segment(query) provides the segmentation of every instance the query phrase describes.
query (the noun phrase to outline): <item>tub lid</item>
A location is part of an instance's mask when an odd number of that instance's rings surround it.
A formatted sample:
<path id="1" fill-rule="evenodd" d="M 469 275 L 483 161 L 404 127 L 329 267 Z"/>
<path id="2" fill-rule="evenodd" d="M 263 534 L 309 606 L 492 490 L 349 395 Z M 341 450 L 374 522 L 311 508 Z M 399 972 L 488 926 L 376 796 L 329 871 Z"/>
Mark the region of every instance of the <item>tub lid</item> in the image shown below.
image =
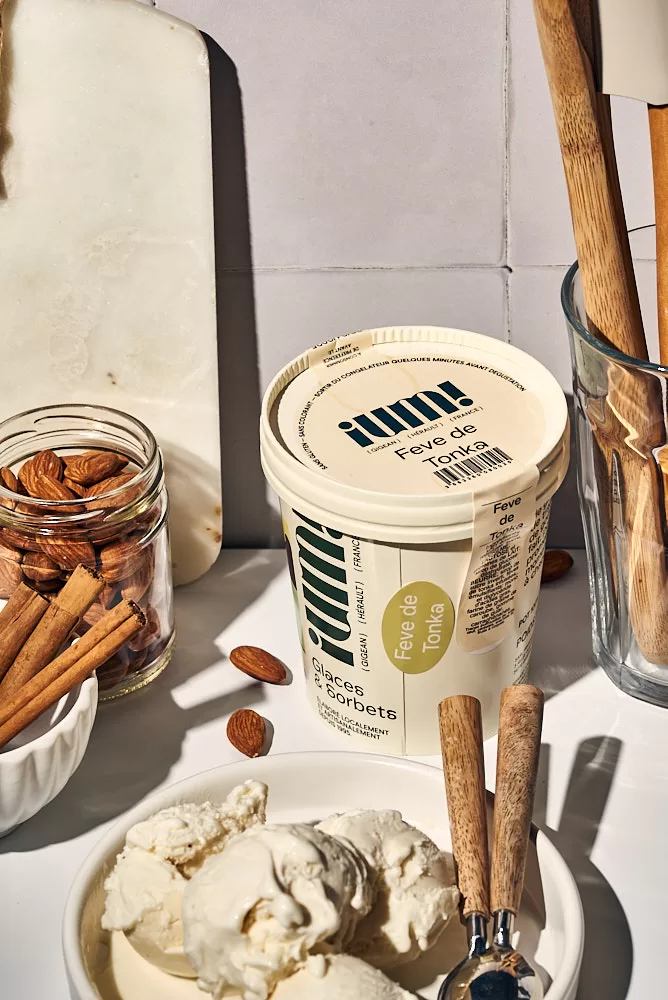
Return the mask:
<path id="1" fill-rule="evenodd" d="M 278 426 L 285 445 L 300 462 L 339 482 L 367 490 L 413 495 L 467 493 L 479 480 L 506 479 L 517 464 L 539 465 L 564 430 L 563 395 L 547 372 L 528 356 L 508 357 L 489 349 L 495 343 L 486 338 L 483 343 L 374 341 L 371 330 L 315 348 L 307 354 L 307 366 L 287 387 L 278 404 Z"/>
<path id="2" fill-rule="evenodd" d="M 440 515 L 426 515 L 432 523 L 443 518 L 445 507 L 462 507 L 477 492 L 514 479 L 526 468 L 552 469 L 558 456 L 567 456 L 566 430 L 568 422 L 564 395 L 555 379 L 535 359 L 503 342 L 469 332 L 430 327 L 400 327 L 365 331 L 332 341 L 307 352 L 280 373 L 266 395 L 262 438 L 264 464 L 275 465 L 266 454 L 278 448 L 300 464 L 305 488 L 317 482 L 320 499 L 330 493 L 333 507 L 354 495 L 370 510 L 373 505 L 439 508 Z M 293 465 L 289 479 L 299 477 Z"/>

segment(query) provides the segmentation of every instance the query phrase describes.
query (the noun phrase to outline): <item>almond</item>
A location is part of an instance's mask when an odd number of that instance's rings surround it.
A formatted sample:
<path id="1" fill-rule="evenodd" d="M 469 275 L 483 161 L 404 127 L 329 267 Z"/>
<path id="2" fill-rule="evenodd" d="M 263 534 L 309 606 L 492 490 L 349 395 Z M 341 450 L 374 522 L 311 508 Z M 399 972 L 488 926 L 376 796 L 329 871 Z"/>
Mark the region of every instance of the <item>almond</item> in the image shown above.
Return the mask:
<path id="1" fill-rule="evenodd" d="M 13 472 L 7 466 L 0 468 L 0 483 L 4 488 L 18 494 L 19 488 L 19 484 L 17 479 Z M 5 498 L 0 498 L 0 505 L 13 510 L 16 502 Z"/>
<path id="2" fill-rule="evenodd" d="M 545 554 L 541 578 L 541 584 L 554 582 L 562 577 L 570 570 L 573 565 L 573 558 L 567 551 L 561 550 L 548 550 Z"/>
<path id="3" fill-rule="evenodd" d="M 145 554 L 138 544 L 135 536 L 130 536 L 104 546 L 99 554 L 100 572 L 106 583 L 116 583 L 133 576 L 141 567 Z"/>
<path id="4" fill-rule="evenodd" d="M 148 649 L 145 649 L 140 652 L 130 655 L 129 668 L 129 672 L 137 672 L 143 667 L 148 657 Z"/>
<path id="5" fill-rule="evenodd" d="M 8 528 L 2 528 L 2 538 L 4 542 L 11 546 L 22 550 L 33 551 L 42 551 L 41 540 Z"/>
<path id="6" fill-rule="evenodd" d="M 9 544 L 3 536 L 0 536 L 0 559 L 8 559 L 14 562 L 20 562 L 22 558 L 22 553 L 13 546 Z"/>
<path id="7" fill-rule="evenodd" d="M 0 561 L 0 598 L 8 599 L 22 581 L 23 577 L 20 564 L 10 559 L 1 558 Z"/>
<path id="8" fill-rule="evenodd" d="M 59 501 L 77 500 L 76 495 L 62 482 L 50 476 L 40 473 L 33 473 L 30 479 L 31 487 L 31 496 L 37 499 Z M 83 509 L 83 505 L 64 505 L 53 509 L 53 513 L 59 514 L 70 513 L 77 513 Z M 38 509 L 36 505 L 30 506 L 30 501 L 18 505 L 17 509 L 22 509 L 28 513 L 34 514 L 44 513 L 43 507 Z"/>
<path id="9" fill-rule="evenodd" d="M 0 470 L 0 478 L 2 481 L 2 485 L 7 489 L 17 493 L 19 492 L 19 482 L 12 470 L 7 467 L 2 467 Z"/>
<path id="10" fill-rule="evenodd" d="M 235 667 L 253 678 L 267 683 L 278 684 L 284 682 L 287 676 L 287 672 L 282 662 L 274 656 L 261 648 L 252 646 L 240 646 L 233 649 L 228 656 Z"/>
<path id="11" fill-rule="evenodd" d="M 121 507 L 131 502 L 141 495 L 142 487 L 138 486 L 125 490 L 114 496 L 105 496 L 111 492 L 119 489 L 136 478 L 136 473 L 130 472 L 108 478 L 88 488 L 85 495 L 87 499 L 96 498 L 93 502 L 86 504 L 87 510 L 96 510 Z"/>
<path id="12" fill-rule="evenodd" d="M 128 648 L 136 652 L 140 652 L 149 647 L 155 640 L 160 631 L 160 620 L 155 607 L 149 606 L 146 615 L 146 625 L 130 639 L 128 643 Z"/>
<path id="13" fill-rule="evenodd" d="M 34 474 L 45 475 L 57 480 L 62 480 L 64 468 L 63 460 L 52 451 L 47 449 L 39 452 L 31 459 L 32 466 Z"/>
<path id="14" fill-rule="evenodd" d="M 265 720 L 255 712 L 249 709 L 239 709 L 232 714 L 227 725 L 227 737 L 229 741 L 235 748 L 248 757 L 253 758 L 260 756 L 264 748 L 266 732 Z"/>
<path id="15" fill-rule="evenodd" d="M 97 600 L 88 610 L 83 617 L 82 622 L 89 627 L 96 624 L 107 612 L 107 609 L 100 603 Z"/>
<path id="16" fill-rule="evenodd" d="M 51 450 L 44 450 L 39 452 L 26 462 L 23 465 L 19 471 L 18 478 L 30 495 L 39 496 L 33 489 L 35 478 L 39 476 L 46 476 L 61 482 L 63 475 L 63 460 Z"/>
<path id="17" fill-rule="evenodd" d="M 81 485 L 89 487 L 120 472 L 128 463 L 128 459 L 124 456 L 113 452 L 97 451 L 89 451 L 75 455 L 65 456 L 65 474 L 67 478 Z"/>
<path id="18" fill-rule="evenodd" d="M 101 691 L 108 690 L 117 686 L 128 672 L 129 666 L 129 660 L 127 655 L 123 649 L 122 649 L 105 663 L 97 669 L 98 686 Z"/>
<path id="19" fill-rule="evenodd" d="M 39 541 L 41 551 L 47 555 L 63 570 L 74 570 L 80 563 L 90 568 L 96 568 L 96 555 L 92 544 L 86 541 L 80 541 L 54 536 L 42 536 Z"/>
<path id="20" fill-rule="evenodd" d="M 121 592 L 124 599 L 132 600 L 138 602 L 142 599 L 150 587 L 152 583 L 154 575 L 153 555 L 152 551 L 147 550 L 143 559 L 134 574 L 121 582 Z"/>
<path id="21" fill-rule="evenodd" d="M 54 562 L 44 553 L 28 553 L 24 558 L 22 564 L 23 573 L 29 580 L 44 582 L 46 581 L 59 580 L 61 571 L 58 565 Z"/>
<path id="22" fill-rule="evenodd" d="M 83 498 L 86 496 L 87 488 L 78 483 L 65 477 L 63 480 L 63 484 L 74 494 L 79 498 Z"/>
<path id="23" fill-rule="evenodd" d="M 63 583 L 59 578 L 57 579 L 38 581 L 31 581 L 31 582 L 35 589 L 44 594 L 54 593 L 62 588 Z"/>

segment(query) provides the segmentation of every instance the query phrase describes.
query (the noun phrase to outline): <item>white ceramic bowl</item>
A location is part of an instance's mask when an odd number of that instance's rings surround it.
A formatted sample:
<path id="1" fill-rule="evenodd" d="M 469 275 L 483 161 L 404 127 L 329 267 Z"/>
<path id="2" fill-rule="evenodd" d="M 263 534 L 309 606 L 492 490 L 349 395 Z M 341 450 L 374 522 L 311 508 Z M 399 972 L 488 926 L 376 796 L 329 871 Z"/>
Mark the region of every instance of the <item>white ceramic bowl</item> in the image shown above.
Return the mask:
<path id="1" fill-rule="evenodd" d="M 91 677 L 63 698 L 51 709 L 45 712 L 0 752 L 0 836 L 4 836 L 17 826 L 36 814 L 60 792 L 80 764 L 87 745 L 94 721 L 97 707 L 97 678 Z"/>
<path id="2" fill-rule="evenodd" d="M 268 820 L 279 822 L 313 822 L 333 812 L 354 808 L 398 808 L 407 820 L 422 829 L 444 848 L 451 847 L 441 770 L 406 760 L 355 753 L 301 753 L 262 758 L 220 767 L 177 783 L 140 803 L 103 837 L 76 876 L 66 905 L 63 928 L 63 948 L 71 998 L 81 1000 L 204 1000 L 194 980 L 177 979 L 157 970 L 140 958 L 119 932 L 110 938 L 99 926 L 104 904 L 103 881 L 113 866 L 130 826 L 167 806 L 180 802 L 222 801 L 234 786 L 249 778 L 265 781 L 269 787 Z M 533 837 L 518 924 L 520 949 L 539 972 L 547 988 L 544 1000 L 575 1000 L 584 940 L 583 914 L 578 892 L 568 867 L 546 836 L 539 832 Z M 402 971 L 402 985 L 429 1000 L 437 997 L 439 972 L 445 972 L 464 955 L 466 948 L 463 929 L 455 918 L 436 949 Z"/>

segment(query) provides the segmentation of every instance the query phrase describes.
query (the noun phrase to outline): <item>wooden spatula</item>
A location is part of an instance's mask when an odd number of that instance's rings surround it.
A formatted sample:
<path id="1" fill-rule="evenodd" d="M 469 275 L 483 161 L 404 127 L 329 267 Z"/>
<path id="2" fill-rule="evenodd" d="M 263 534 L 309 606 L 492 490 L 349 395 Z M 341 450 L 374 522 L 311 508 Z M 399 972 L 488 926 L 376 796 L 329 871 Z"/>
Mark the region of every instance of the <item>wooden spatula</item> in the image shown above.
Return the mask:
<path id="1" fill-rule="evenodd" d="M 647 348 L 619 229 L 618 210 L 609 177 L 592 73 L 587 55 L 579 40 L 568 0 L 534 0 L 535 13 L 554 109 L 567 184 L 586 309 L 591 326 L 606 342 L 634 358 L 647 359 Z M 661 474 L 652 451 L 666 443 L 659 386 L 655 378 L 644 379 L 616 364 L 610 368 L 610 381 L 603 419 L 589 414 L 595 436 L 606 462 L 610 482 L 613 458 L 617 452 L 622 476 L 627 540 L 630 614 L 637 643 L 646 658 L 655 663 L 668 663 L 668 586 L 663 539 L 664 523 Z"/>

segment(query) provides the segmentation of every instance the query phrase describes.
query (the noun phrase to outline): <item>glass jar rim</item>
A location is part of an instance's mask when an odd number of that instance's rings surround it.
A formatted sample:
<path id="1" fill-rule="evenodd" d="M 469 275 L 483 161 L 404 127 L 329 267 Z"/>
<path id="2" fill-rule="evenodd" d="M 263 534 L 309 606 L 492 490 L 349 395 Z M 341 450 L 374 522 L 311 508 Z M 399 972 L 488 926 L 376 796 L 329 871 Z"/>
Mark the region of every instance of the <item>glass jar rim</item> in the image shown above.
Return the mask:
<path id="1" fill-rule="evenodd" d="M 573 301 L 573 291 L 575 279 L 579 271 L 579 261 L 575 260 L 568 270 L 562 282 L 560 295 L 562 307 L 567 321 L 588 344 L 609 359 L 627 366 L 663 376 L 668 376 L 668 366 L 636 358 L 606 344 L 588 330 L 576 316 Z M 655 225 L 644 225 L 629 230 L 629 235 L 636 233 L 655 229 Z"/>
<path id="2" fill-rule="evenodd" d="M 131 480 L 95 498 L 100 500 L 114 497 L 141 485 L 141 493 L 120 506 L 90 510 L 86 507 L 91 498 L 77 496 L 63 500 L 53 500 L 20 495 L 4 486 L 0 479 L 0 500 L 5 500 L 9 504 L 0 504 L 0 515 L 13 523 L 12 528 L 22 526 L 28 529 L 50 530 L 64 525 L 85 528 L 91 521 L 109 523 L 120 518 L 124 520 L 137 504 L 154 501 L 162 488 L 164 479 L 160 449 L 152 432 L 140 419 L 124 411 L 98 404 L 86 403 L 66 403 L 34 407 L 11 416 L 0 422 L 0 446 L 12 436 L 2 438 L 4 430 L 17 420 L 41 414 L 45 420 L 51 415 L 66 415 L 68 411 L 78 411 L 77 416 L 85 416 L 84 410 L 90 410 L 90 419 L 106 420 L 108 427 L 118 426 L 118 417 L 137 432 L 137 436 L 146 439 L 146 461 Z M 18 494 L 21 503 L 34 507 L 34 513 L 21 512 L 8 505 L 15 503 Z M 14 436 L 19 437 L 23 432 L 18 432 Z"/>

